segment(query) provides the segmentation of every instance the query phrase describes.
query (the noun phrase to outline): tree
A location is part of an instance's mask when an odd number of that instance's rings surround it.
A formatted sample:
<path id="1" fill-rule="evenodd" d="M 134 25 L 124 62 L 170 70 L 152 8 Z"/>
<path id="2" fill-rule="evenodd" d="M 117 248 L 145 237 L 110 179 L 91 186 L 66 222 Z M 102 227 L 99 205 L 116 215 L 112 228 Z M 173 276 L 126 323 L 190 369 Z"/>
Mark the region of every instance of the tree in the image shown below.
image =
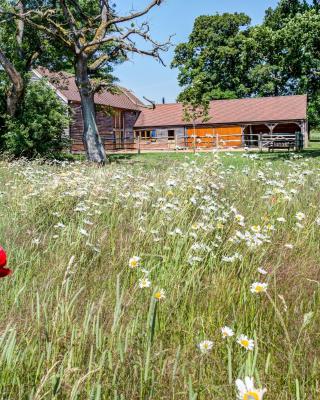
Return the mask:
<path id="1" fill-rule="evenodd" d="M 0 63 L 5 71 L 5 75 L 1 74 L 1 83 L 4 88 L 6 107 L 6 113 L 12 117 L 17 116 L 21 110 L 20 107 L 23 101 L 25 90 L 30 78 L 30 70 L 39 64 L 43 66 L 52 66 L 66 69 L 70 62 L 70 55 L 66 52 L 59 52 L 59 48 L 54 46 L 41 31 L 36 31 L 28 24 L 23 16 L 35 7 L 45 3 L 47 0 L 21 0 L 13 2 L 10 0 L 0 0 L 0 16 L 2 16 L 0 27 Z"/>
<path id="2" fill-rule="evenodd" d="M 242 49 L 247 35 L 250 22 L 250 18 L 246 15 L 242 13 L 238 13 L 232 14 L 226 13 L 221 15 L 205 16 L 198 17 L 195 21 L 193 30 L 187 43 L 181 43 L 176 47 L 172 67 L 179 69 L 179 73 L 178 80 L 183 89 L 178 98 L 179 101 L 187 101 L 196 96 L 199 102 L 215 99 L 243 97 L 247 94 L 245 75 L 246 65 L 242 56 L 243 52 Z"/>
<path id="3" fill-rule="evenodd" d="M 16 115 L 23 97 L 25 85 L 23 74 L 21 70 L 28 71 L 30 68 L 33 61 L 37 54 L 33 47 L 31 51 L 34 54 L 26 54 L 24 45 L 25 33 L 25 25 L 23 19 L 15 19 L 13 24 L 2 24 L 0 31 L 1 44 L 0 45 L 0 63 L 5 71 L 10 82 L 10 86 L 7 90 L 6 101 L 6 111 L 12 117 Z M 22 1 L 18 1 L 16 5 L 14 5 L 15 12 L 21 15 L 24 11 L 24 5 Z M 3 7 L 8 6 L 8 2 L 1 1 L 0 6 Z M 20 65 L 15 67 L 15 63 Z"/>
<path id="4" fill-rule="evenodd" d="M 320 2 L 316 0 L 312 3 L 302 0 L 280 0 L 276 8 L 267 10 L 263 23 L 255 26 L 250 26 L 250 18 L 242 14 L 228 14 L 200 17 L 196 19 L 193 31 L 187 43 L 183 43 L 177 46 L 172 66 L 179 68 L 179 81 L 182 91 L 178 97 L 179 101 L 191 100 L 195 94 L 198 101 L 222 98 L 235 98 L 259 96 L 272 96 L 302 94 L 308 93 L 309 99 L 309 106 L 308 111 L 310 127 L 319 126 L 320 122 L 320 110 L 318 106 L 320 102 L 320 19 L 319 6 Z"/>
<path id="5" fill-rule="evenodd" d="M 160 52 L 168 49 L 171 40 L 162 44 L 152 39 L 149 32 L 150 28 L 146 21 L 137 26 L 135 21 L 149 13 L 151 9 L 161 4 L 163 0 L 152 0 L 143 10 L 129 13 L 125 15 L 119 15 L 109 0 L 94 0 L 89 2 L 77 0 L 53 0 L 46 2 L 44 6 L 27 11 L 20 17 L 35 29 L 59 42 L 60 46 L 72 54 L 76 82 L 80 95 L 84 127 L 83 138 L 87 154 L 89 160 L 98 163 L 104 163 L 106 158 L 105 150 L 101 141 L 95 119 L 94 92 L 101 87 L 102 81 L 96 86 L 90 76 L 103 67 L 120 59 L 126 60 L 131 52 L 153 57 L 162 62 Z M 152 45 L 148 50 L 138 47 L 135 41 L 137 37 Z M 14 16 L 20 18 L 18 13 L 10 11 Z"/>
<path id="6" fill-rule="evenodd" d="M 56 155 L 60 151 L 69 144 L 63 136 L 64 129 L 68 127 L 67 107 L 58 99 L 54 90 L 50 88 L 47 82 L 43 81 L 29 83 L 26 88 L 22 104 L 22 110 L 17 117 L 6 116 L 6 123 L 7 129 L 4 136 L 5 142 L 5 150 L 15 156 L 22 156 L 30 158 L 38 156 L 47 157 L 52 154 Z"/>

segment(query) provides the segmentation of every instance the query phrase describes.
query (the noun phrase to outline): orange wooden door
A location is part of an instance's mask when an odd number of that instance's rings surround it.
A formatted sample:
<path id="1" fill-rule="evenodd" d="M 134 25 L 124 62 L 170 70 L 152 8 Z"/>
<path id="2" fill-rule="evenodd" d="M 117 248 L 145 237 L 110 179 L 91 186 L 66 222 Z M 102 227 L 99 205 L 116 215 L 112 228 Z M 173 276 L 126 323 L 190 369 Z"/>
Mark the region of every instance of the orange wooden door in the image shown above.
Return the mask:
<path id="1" fill-rule="evenodd" d="M 227 127 L 215 128 L 215 133 L 218 137 L 218 142 L 220 147 L 240 147 L 242 143 L 242 134 L 241 127 L 239 126 L 231 126 Z"/>
<path id="2" fill-rule="evenodd" d="M 217 143 L 219 147 L 240 147 L 242 143 L 242 132 L 240 126 L 225 126 L 227 127 L 211 128 L 195 128 L 195 130 L 192 128 L 188 128 L 187 131 L 188 138 L 187 141 L 188 147 L 193 148 L 195 143 L 195 147 L 200 148 L 211 148 L 216 147 Z"/>
<path id="3" fill-rule="evenodd" d="M 215 128 L 196 128 L 195 130 L 192 128 L 188 128 L 187 131 L 188 138 L 187 143 L 188 141 L 188 147 L 189 147 L 193 148 L 195 143 L 195 147 L 200 148 L 198 147 L 205 148 L 211 148 L 215 146 L 214 129 Z M 196 136 L 195 138 L 193 137 Z"/>

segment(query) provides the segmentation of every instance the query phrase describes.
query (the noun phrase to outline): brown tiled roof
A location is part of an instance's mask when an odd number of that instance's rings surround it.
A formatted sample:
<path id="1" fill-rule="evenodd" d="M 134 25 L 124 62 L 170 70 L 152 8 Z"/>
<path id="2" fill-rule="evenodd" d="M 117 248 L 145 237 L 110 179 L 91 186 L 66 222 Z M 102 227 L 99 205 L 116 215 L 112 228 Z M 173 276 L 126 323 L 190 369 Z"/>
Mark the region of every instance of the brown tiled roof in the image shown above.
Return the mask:
<path id="1" fill-rule="evenodd" d="M 99 93 L 95 94 L 95 103 L 97 104 L 109 106 L 117 108 L 133 110 L 139 110 L 145 105 L 129 90 L 119 86 L 119 88 L 122 93 L 118 94 L 113 94 L 105 90 L 100 91 Z M 65 72 L 51 72 L 47 69 L 43 68 L 37 68 L 36 72 L 40 74 L 43 77 L 47 77 L 52 85 L 69 101 L 76 102 L 80 102 L 80 96 L 75 81 L 74 76 Z"/>
<path id="2" fill-rule="evenodd" d="M 210 119 L 206 124 L 236 124 L 250 122 L 270 122 L 300 120 L 305 120 L 307 116 L 307 95 L 267 97 L 228 100 L 215 100 L 210 103 L 209 113 Z M 148 109 L 143 109 L 134 127 L 150 127 L 179 126 L 188 125 L 183 119 L 183 107 L 180 102 L 175 104 L 165 104 L 157 105 L 154 110 Z M 201 120 L 196 123 L 201 123 Z"/>

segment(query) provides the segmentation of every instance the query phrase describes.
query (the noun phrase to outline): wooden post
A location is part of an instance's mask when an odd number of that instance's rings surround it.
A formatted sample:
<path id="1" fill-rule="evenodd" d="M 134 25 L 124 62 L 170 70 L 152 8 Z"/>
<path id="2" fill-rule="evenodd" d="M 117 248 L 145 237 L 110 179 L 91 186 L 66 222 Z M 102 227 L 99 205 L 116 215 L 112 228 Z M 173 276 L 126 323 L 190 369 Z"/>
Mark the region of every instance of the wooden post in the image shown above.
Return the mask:
<path id="1" fill-rule="evenodd" d="M 216 149 L 220 148 L 219 147 L 219 139 L 218 134 L 216 131 L 215 135 Z"/>
<path id="2" fill-rule="evenodd" d="M 139 131 L 138 140 L 138 154 L 142 153 L 141 152 L 141 146 L 140 148 L 141 142 L 141 131 Z"/>
<path id="3" fill-rule="evenodd" d="M 193 137 L 194 135 L 193 140 L 193 152 L 196 153 L 196 135 L 195 122 L 193 122 Z"/>
<path id="4" fill-rule="evenodd" d="M 174 132 L 174 137 L 175 147 L 175 151 L 177 151 L 177 134 L 175 129 Z"/>
<path id="5" fill-rule="evenodd" d="M 259 133 L 258 136 L 258 143 L 259 151 L 262 152 L 262 133 Z"/>

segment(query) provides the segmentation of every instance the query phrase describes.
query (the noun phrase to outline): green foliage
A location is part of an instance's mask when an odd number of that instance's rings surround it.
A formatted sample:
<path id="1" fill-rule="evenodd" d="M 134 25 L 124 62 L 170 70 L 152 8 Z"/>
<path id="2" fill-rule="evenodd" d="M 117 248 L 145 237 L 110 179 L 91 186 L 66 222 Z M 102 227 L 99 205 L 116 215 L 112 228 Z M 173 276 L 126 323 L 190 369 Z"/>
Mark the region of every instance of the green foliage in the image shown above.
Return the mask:
<path id="1" fill-rule="evenodd" d="M 222 15 L 202 16 L 197 18 L 188 43 L 183 43 L 177 46 L 174 59 L 172 63 L 172 67 L 179 68 L 179 83 L 186 89 L 179 95 L 178 101 L 190 101 L 195 97 L 200 101 L 215 98 L 234 98 L 246 95 L 246 89 L 244 85 L 242 67 L 244 66 L 241 59 L 243 43 L 250 23 L 250 18 L 246 15 L 242 13 L 238 14 L 232 14 L 226 13 Z"/>
<path id="2" fill-rule="evenodd" d="M 195 22 L 194 28 L 188 42 L 177 46 L 172 66 L 179 69 L 179 82 L 183 89 L 178 98 L 179 101 L 189 100 L 194 98 L 208 101 L 214 99 L 253 96 L 274 96 L 296 94 L 308 94 L 309 100 L 309 122 L 312 127 L 319 126 L 320 114 L 318 106 L 320 93 L 320 21 L 319 6 L 317 2 L 312 5 L 300 0 L 281 0 L 276 8 L 267 10 L 264 21 L 261 25 L 250 27 L 250 18 L 242 14 L 228 14 L 200 17 Z"/>
<path id="3" fill-rule="evenodd" d="M 22 107 L 22 111 L 18 118 L 11 119 L 7 116 L 6 121 L 6 133 L 4 134 L 5 144 L 5 149 L 11 154 L 15 156 L 33 157 L 38 156 L 50 156 L 50 154 L 61 151 L 67 143 L 66 139 L 63 139 L 63 131 L 68 125 L 67 108 L 57 97 L 54 91 L 43 81 L 31 83 L 28 85 Z"/>

